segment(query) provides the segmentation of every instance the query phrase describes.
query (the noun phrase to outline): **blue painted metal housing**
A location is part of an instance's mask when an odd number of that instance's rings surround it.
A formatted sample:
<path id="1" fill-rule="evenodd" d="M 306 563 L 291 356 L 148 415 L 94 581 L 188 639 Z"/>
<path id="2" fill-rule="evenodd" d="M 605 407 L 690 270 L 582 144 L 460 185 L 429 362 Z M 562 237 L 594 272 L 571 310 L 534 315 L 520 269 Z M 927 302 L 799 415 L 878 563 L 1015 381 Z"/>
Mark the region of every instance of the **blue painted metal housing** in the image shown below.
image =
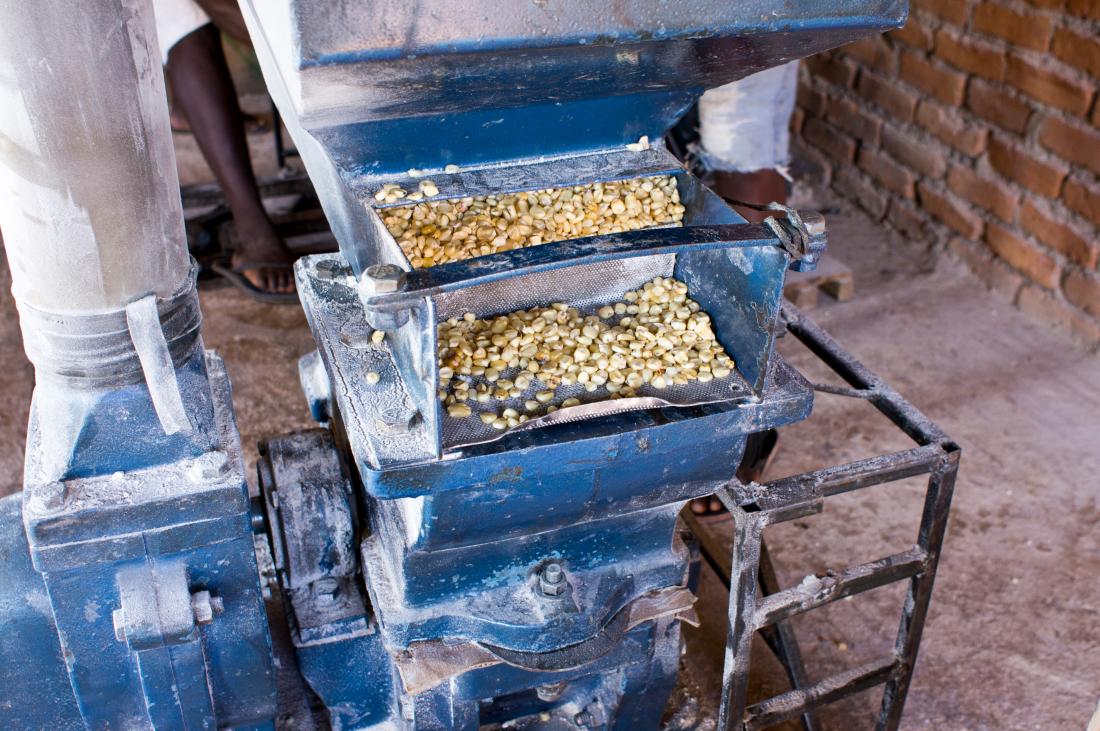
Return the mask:
<path id="1" fill-rule="evenodd" d="M 52 483 L 32 481 L 42 439 L 33 416 L 28 456 L 28 483 L 22 495 L 22 524 L 4 523 L 5 578 L 22 592 L 29 611 L 14 612 L 15 621 L 28 635 L 0 643 L 0 664 L 8 668 L 22 668 L 21 641 L 40 641 L 43 666 L 33 668 L 26 683 L 20 678 L 0 676 L 0 725 L 9 728 L 144 728 L 250 728 L 269 724 L 275 713 L 274 676 L 267 622 L 258 582 L 247 490 L 227 379 L 221 360 L 200 350 L 180 370 L 191 368 L 211 413 L 206 429 L 208 451 L 126 471 L 75 477 Z M 55 669 L 46 661 L 53 647 L 65 662 Z M 49 714 L 56 714 L 58 723 L 41 725 Z"/>

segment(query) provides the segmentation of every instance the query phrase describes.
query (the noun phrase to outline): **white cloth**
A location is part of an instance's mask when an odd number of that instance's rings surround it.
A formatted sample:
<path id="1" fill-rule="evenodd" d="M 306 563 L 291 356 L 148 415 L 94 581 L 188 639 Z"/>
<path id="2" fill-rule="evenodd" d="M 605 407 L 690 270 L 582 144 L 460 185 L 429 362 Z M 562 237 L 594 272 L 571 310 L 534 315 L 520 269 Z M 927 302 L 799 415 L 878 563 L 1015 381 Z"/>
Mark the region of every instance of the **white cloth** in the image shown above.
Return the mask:
<path id="1" fill-rule="evenodd" d="M 700 141 L 699 157 L 707 169 L 743 172 L 782 168 L 789 163 L 789 125 L 797 88 L 798 61 L 765 70 L 732 83 L 706 91 L 699 100 Z"/>
<path id="2" fill-rule="evenodd" d="M 194 0 L 153 0 L 154 12 L 158 39 L 163 63 L 167 62 L 168 53 L 175 44 L 194 31 L 211 22 L 210 18 Z"/>

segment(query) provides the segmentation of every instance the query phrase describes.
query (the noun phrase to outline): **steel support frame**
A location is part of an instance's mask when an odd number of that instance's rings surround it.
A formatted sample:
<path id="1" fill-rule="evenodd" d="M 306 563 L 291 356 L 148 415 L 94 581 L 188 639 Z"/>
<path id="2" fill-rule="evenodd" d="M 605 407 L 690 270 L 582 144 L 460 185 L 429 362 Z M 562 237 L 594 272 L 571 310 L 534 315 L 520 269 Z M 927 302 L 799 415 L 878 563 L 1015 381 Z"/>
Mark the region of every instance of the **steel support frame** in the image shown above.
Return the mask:
<path id="1" fill-rule="evenodd" d="M 850 386 L 814 385 L 816 391 L 866 400 L 917 443 L 914 448 L 792 476 L 764 484 L 733 482 L 715 493 L 733 516 L 732 557 L 716 555 L 711 541 L 701 540 L 704 555 L 729 586 L 728 631 L 718 729 L 752 731 L 802 716 L 804 727 L 812 729 L 814 709 L 884 683 L 885 687 L 876 729 L 898 729 L 912 676 L 933 587 L 961 453 L 960 448 L 945 433 L 794 306 L 784 302 L 782 316 L 788 331 Z M 926 473 L 929 477 L 916 544 L 903 552 L 818 577 L 809 577 L 791 588 L 779 590 L 763 538 L 764 527 L 821 512 L 825 498 Z M 788 620 L 795 615 L 868 590 L 902 580 L 909 582 L 893 654 L 807 685 L 804 670 Z M 793 686 L 792 691 L 746 706 L 752 636 L 758 629 L 784 665 Z"/>

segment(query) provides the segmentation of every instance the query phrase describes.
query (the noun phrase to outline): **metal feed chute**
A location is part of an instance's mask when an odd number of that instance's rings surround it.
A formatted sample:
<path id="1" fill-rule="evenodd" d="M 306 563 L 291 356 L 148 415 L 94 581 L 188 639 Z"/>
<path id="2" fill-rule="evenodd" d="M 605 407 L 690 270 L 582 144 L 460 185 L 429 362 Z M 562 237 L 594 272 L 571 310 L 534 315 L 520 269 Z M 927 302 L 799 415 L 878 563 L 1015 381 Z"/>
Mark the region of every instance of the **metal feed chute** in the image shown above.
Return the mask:
<path id="1" fill-rule="evenodd" d="M 704 89 L 902 22 L 905 3 L 596 3 L 574 2 L 400 3 L 245 2 L 264 73 L 338 236 L 341 254 L 309 257 L 298 264 L 298 288 L 319 350 L 303 361 L 303 380 L 326 430 L 269 441 L 262 481 L 302 674 L 340 726 L 395 722 L 417 728 L 470 728 L 502 722 L 630 729 L 655 728 L 675 679 L 682 621 L 692 621 L 694 553 L 676 527 L 681 505 L 730 481 L 749 433 L 799 420 L 810 412 L 812 391 L 773 351 L 785 270 L 812 267 L 825 244 L 821 219 L 783 210 L 767 225 L 748 225 L 664 150 L 660 136 Z M 333 538 L 313 501 L 341 512 L 340 561 L 329 571 L 320 557 Z M 327 480 L 301 480 L 306 470 L 324 470 Z M 337 673 L 349 657 L 373 658 Z"/>

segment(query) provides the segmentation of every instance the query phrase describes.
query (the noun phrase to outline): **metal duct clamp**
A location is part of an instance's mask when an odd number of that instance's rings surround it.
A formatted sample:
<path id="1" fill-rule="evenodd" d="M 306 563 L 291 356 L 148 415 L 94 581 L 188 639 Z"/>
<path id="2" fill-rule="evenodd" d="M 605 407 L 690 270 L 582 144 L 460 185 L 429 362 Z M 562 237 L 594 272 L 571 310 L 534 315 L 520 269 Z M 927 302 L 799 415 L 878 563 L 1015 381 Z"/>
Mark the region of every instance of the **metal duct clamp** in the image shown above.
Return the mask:
<path id="1" fill-rule="evenodd" d="M 782 212 L 787 218 L 768 217 L 764 222 L 779 240 L 781 245 L 793 258 L 789 267 L 792 271 L 803 272 L 814 270 L 827 245 L 825 217 L 818 211 L 797 211 L 787 206 L 773 202 L 760 210 L 772 210 Z"/>

